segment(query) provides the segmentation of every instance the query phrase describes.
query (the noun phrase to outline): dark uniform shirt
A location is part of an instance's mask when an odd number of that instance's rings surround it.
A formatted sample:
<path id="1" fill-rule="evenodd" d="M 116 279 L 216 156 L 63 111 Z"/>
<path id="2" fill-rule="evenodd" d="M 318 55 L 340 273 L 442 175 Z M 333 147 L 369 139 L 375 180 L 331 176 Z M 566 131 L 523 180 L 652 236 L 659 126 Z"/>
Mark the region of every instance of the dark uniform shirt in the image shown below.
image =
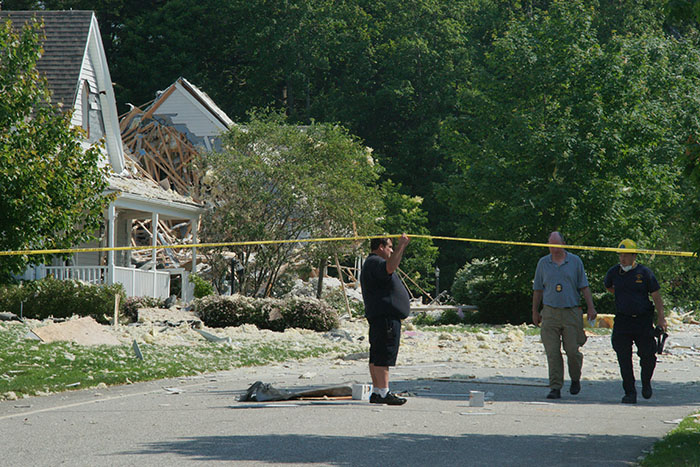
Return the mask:
<path id="1" fill-rule="evenodd" d="M 624 272 L 619 264 L 609 269 L 604 280 L 604 284 L 606 288 L 614 288 L 615 292 L 616 315 L 635 317 L 648 315 L 652 315 L 654 307 L 652 303 L 649 299 L 649 294 L 659 290 L 660 287 L 652 271 L 648 268 L 639 264 L 634 268 L 626 272 Z"/>
<path id="2" fill-rule="evenodd" d="M 405 319 L 410 313 L 410 303 L 408 293 L 397 274 L 388 274 L 386 267 L 386 260 L 373 253 L 368 256 L 363 265 L 360 278 L 366 318 L 370 320 L 377 318 L 384 318 Z"/>

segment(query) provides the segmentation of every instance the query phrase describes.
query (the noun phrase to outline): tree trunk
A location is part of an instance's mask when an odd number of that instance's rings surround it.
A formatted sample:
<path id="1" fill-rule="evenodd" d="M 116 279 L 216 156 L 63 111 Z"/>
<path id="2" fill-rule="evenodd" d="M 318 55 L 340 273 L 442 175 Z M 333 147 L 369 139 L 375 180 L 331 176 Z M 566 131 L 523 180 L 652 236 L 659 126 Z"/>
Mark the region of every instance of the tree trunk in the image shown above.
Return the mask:
<path id="1" fill-rule="evenodd" d="M 351 309 L 350 308 L 349 301 L 345 289 L 344 281 L 341 268 L 338 256 L 336 252 L 335 257 L 335 262 L 338 274 L 340 280 L 341 288 L 345 302 L 346 309 L 349 317 L 352 317 Z"/>
<path id="2" fill-rule="evenodd" d="M 318 283 L 316 297 L 317 299 L 321 299 L 323 287 L 323 280 L 325 273 L 327 260 L 324 256 L 319 262 L 319 268 L 318 266 L 319 272 Z"/>

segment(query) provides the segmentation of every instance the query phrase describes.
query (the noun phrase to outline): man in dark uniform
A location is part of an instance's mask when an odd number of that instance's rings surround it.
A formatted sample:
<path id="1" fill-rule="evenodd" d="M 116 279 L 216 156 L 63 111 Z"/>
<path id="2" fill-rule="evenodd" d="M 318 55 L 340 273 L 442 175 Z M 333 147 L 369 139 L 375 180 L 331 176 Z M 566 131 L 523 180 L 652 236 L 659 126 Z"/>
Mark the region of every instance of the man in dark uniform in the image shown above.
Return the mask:
<path id="1" fill-rule="evenodd" d="M 615 295 L 616 310 L 612 336 L 612 345 L 617 355 L 625 394 L 621 402 L 632 404 L 637 402 L 632 356 L 632 343 L 636 345 L 641 367 L 642 395 L 647 400 L 652 396 L 651 380 L 656 363 L 656 343 L 654 333 L 654 305 L 657 312 L 657 323 L 665 332 L 667 327 L 664 315 L 664 305 L 659 291 L 660 287 L 652 271 L 648 268 L 636 262 L 637 253 L 624 251 L 628 249 L 638 249 L 634 240 L 626 239 L 619 244 L 619 264 L 610 268 L 605 277 L 604 284 L 607 290 Z M 649 294 L 652 298 L 653 304 L 649 301 Z"/>
<path id="2" fill-rule="evenodd" d="M 407 291 L 396 272 L 406 247 L 411 239 L 404 233 L 399 240 L 397 248 L 394 252 L 392 238 L 371 239 L 371 251 L 362 268 L 360 278 L 366 318 L 369 323 L 369 338 L 370 348 L 369 367 L 373 386 L 370 403 L 401 405 L 405 403 L 407 399 L 398 397 L 389 391 L 389 367 L 395 366 L 399 346 L 402 320 L 410 314 L 410 303 Z"/>

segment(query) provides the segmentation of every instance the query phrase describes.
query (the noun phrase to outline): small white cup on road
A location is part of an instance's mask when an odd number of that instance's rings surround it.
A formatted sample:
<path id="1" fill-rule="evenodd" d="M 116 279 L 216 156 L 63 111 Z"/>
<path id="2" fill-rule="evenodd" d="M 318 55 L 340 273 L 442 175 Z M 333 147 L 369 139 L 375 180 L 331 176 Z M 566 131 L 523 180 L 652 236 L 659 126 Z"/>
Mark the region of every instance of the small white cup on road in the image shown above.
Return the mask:
<path id="1" fill-rule="evenodd" d="M 470 391 L 469 404 L 472 407 L 483 407 L 484 405 L 484 392 L 480 391 Z"/>

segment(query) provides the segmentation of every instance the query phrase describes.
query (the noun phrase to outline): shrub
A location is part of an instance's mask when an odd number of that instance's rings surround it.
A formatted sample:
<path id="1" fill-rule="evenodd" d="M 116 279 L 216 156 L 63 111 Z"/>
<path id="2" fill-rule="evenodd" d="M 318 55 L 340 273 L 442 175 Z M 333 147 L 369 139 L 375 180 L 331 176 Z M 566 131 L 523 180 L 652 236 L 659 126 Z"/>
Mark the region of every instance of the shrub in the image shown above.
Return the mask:
<path id="1" fill-rule="evenodd" d="M 121 303 L 126 298 L 122 284 L 106 285 L 94 285 L 72 280 L 58 280 L 51 277 L 42 280 L 26 282 L 19 285 L 12 285 L 0 287 L 0 309 L 13 312 L 19 315 L 20 305 L 23 301 L 22 314 L 25 318 L 40 319 L 45 319 L 49 317 L 60 318 L 67 318 L 74 315 L 85 316 L 91 316 L 99 322 L 108 323 L 114 312 L 114 296 L 119 294 Z"/>
<path id="2" fill-rule="evenodd" d="M 253 324 L 262 329 L 268 329 L 279 331 L 292 327 L 296 327 L 320 331 L 327 331 L 339 325 L 337 312 L 324 301 L 306 297 L 294 297 L 281 300 L 272 298 L 259 299 L 240 295 L 226 296 L 218 296 L 213 295 L 195 300 L 195 311 L 203 322 L 210 327 L 216 327 L 239 326 L 243 324 Z"/>
<path id="3" fill-rule="evenodd" d="M 462 324 L 470 322 L 470 314 L 463 312 L 461 314 L 456 310 L 445 310 L 441 315 L 439 320 L 440 324 Z"/>
<path id="4" fill-rule="evenodd" d="M 475 260 L 467 264 L 456 273 L 452 288 L 452 294 L 457 303 L 476 305 L 478 310 L 474 318 L 479 322 L 497 324 L 511 323 L 516 324 L 527 322 L 531 319 L 531 308 L 532 298 L 531 291 L 528 292 L 504 288 L 510 283 L 506 280 L 505 273 L 499 265 L 497 259 L 493 258 L 486 260 Z"/>
<path id="5" fill-rule="evenodd" d="M 2 285 L 0 288 L 0 312 L 12 312 L 18 316 L 23 315 L 22 307 L 23 308 L 22 303 L 27 301 L 27 298 L 29 294 L 29 290 L 27 287 L 23 287 L 19 285 Z"/>
<path id="6" fill-rule="evenodd" d="M 138 310 L 142 308 L 165 308 L 165 299 L 143 296 L 141 297 L 130 297 L 123 301 L 120 308 L 122 313 L 130 319 L 130 321 L 134 322 L 138 320 Z"/>
<path id="7" fill-rule="evenodd" d="M 287 327 L 296 327 L 318 331 L 328 331 L 339 326 L 338 312 L 324 301 L 308 297 L 292 297 L 287 300 L 287 305 L 283 312 L 284 319 Z"/>
<path id="8" fill-rule="evenodd" d="M 218 327 L 239 326 L 248 322 L 256 313 L 254 299 L 246 296 L 238 295 L 229 296 L 209 295 L 205 297 L 196 299 L 194 303 L 196 312 L 205 325 L 212 327 Z"/>
<path id="9" fill-rule="evenodd" d="M 194 298 L 202 298 L 206 296 L 211 295 L 215 292 L 212 284 L 196 274 L 190 274 L 189 279 L 194 285 Z"/>
<path id="10" fill-rule="evenodd" d="M 430 326 L 439 324 L 439 318 L 429 313 L 424 312 L 416 315 L 411 318 L 412 324 L 417 325 L 423 325 Z"/>
<path id="11" fill-rule="evenodd" d="M 429 326 L 434 325 L 446 325 L 469 324 L 476 322 L 476 313 L 470 310 L 463 310 L 461 313 L 457 310 L 444 310 L 443 312 L 435 314 L 426 312 L 418 314 L 412 318 L 412 323 L 418 325 L 425 325 Z"/>
<path id="12" fill-rule="evenodd" d="M 267 298 L 263 299 L 256 299 L 256 304 L 259 311 L 257 317 L 262 321 L 250 323 L 255 324 L 262 329 L 269 329 L 275 331 L 282 331 L 286 328 L 286 324 L 284 316 L 284 310 L 286 302 L 287 301 L 273 298 Z"/>

